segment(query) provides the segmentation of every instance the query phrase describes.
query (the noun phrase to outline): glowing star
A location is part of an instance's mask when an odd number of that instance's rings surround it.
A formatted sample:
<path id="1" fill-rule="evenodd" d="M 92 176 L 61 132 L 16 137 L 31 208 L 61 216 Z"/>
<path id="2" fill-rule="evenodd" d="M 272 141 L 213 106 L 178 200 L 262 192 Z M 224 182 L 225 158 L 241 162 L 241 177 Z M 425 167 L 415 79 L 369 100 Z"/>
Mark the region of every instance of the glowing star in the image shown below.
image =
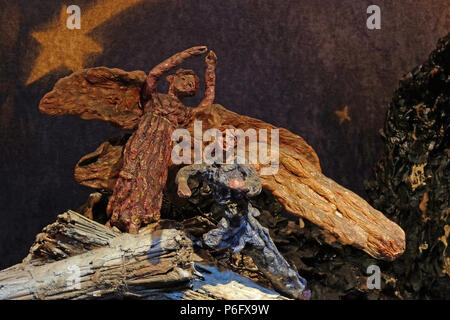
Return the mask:
<path id="1" fill-rule="evenodd" d="M 86 60 L 91 53 L 101 53 L 104 49 L 87 35 L 88 33 L 112 17 L 142 0 L 116 1 L 105 1 L 103 0 L 86 10 L 81 12 L 81 29 L 69 29 L 66 24 L 67 20 L 71 15 L 67 12 L 67 6 L 63 6 L 60 15 L 51 22 L 44 30 L 32 32 L 32 37 L 38 41 L 42 47 L 40 50 L 39 55 L 35 61 L 26 84 L 29 84 L 39 79 L 48 73 L 60 67 L 66 67 L 72 71 L 82 69 Z"/>
<path id="2" fill-rule="evenodd" d="M 339 110 L 335 111 L 336 116 L 339 118 L 339 124 L 341 125 L 345 120 L 350 121 L 351 119 L 348 114 L 348 106 L 343 106 L 345 107 L 341 110 Z"/>

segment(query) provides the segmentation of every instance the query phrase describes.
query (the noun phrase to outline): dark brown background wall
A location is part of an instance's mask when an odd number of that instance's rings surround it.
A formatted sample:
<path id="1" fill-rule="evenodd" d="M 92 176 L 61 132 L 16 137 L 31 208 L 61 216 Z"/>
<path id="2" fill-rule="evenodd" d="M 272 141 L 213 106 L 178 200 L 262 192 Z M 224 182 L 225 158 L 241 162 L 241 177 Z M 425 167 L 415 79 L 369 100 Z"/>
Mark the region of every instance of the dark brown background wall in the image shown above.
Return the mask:
<path id="1" fill-rule="evenodd" d="M 318 152 L 325 174 L 364 197 L 363 184 L 382 149 L 378 131 L 382 126 L 388 102 L 399 78 L 426 58 L 438 39 L 450 31 L 448 0 L 409 1 L 353 0 L 252 1 L 242 0 L 199 1 L 183 0 L 143 0 L 125 9 L 121 8 L 128 1 L 46 1 L 36 0 L 0 1 L 0 269 L 18 262 L 25 256 L 35 234 L 67 208 L 75 209 L 84 202 L 90 190 L 76 184 L 72 176 L 74 166 L 81 156 L 92 151 L 103 141 L 119 131 L 104 123 L 67 117 L 53 119 L 39 113 L 37 108 L 40 98 L 51 89 L 57 80 L 78 68 L 74 62 L 89 45 L 88 40 L 70 45 L 50 35 L 49 30 L 65 29 L 65 21 L 58 22 L 63 5 L 79 4 L 82 11 L 82 29 L 73 32 L 86 32 L 85 26 L 99 24 L 85 34 L 97 47 L 97 52 L 85 55 L 80 61 L 82 67 L 103 66 L 146 71 L 173 53 L 195 45 L 206 45 L 217 53 L 219 60 L 217 75 L 217 102 L 236 112 L 259 118 L 290 130 L 304 137 Z M 381 30 L 368 31 L 366 27 L 366 8 L 374 3 L 381 7 Z M 340 124 L 335 112 L 347 105 L 351 120 Z M 203 74 L 203 61 L 199 59 L 185 64 Z M 48 37 L 40 43 L 32 34 L 41 30 Z M 93 19 L 84 15 L 93 8 L 100 8 Z M 66 62 L 58 65 L 57 59 Z"/>

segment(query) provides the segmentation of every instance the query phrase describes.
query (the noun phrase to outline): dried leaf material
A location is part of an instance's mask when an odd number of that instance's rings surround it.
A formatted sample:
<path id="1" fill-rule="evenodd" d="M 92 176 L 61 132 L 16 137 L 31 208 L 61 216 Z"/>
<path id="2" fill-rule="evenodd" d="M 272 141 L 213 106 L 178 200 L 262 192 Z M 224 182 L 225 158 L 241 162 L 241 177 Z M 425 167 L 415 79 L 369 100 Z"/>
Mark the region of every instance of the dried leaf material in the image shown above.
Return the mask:
<path id="1" fill-rule="evenodd" d="M 127 72 L 119 69 L 112 69 L 104 67 L 96 67 L 98 68 L 84 69 L 79 71 L 59 80 L 52 91 L 46 94 L 42 99 L 39 106 L 39 110 L 43 113 L 54 116 L 65 115 L 75 115 L 87 120 L 94 119 L 98 119 L 110 122 L 125 130 L 130 130 L 135 129 L 143 112 L 139 106 L 140 92 L 146 78 L 146 74 L 142 71 Z"/>
<path id="2" fill-rule="evenodd" d="M 166 118 L 152 113 L 146 113 L 143 117 L 136 132 L 131 136 L 126 145 L 124 151 L 123 165 L 115 185 L 113 194 L 110 199 L 107 210 L 111 217 L 111 223 L 121 229 L 136 234 L 141 225 L 150 223 L 159 220 L 164 186 L 166 182 L 171 152 L 171 137 L 174 127 Z"/>
<path id="3" fill-rule="evenodd" d="M 367 184 L 367 192 L 374 206 L 381 210 L 403 227 L 407 235 L 407 251 L 391 268 L 397 278 L 396 289 L 404 299 L 450 299 L 449 255 L 450 251 L 442 240 L 448 237 L 447 229 L 450 224 L 450 95 L 450 33 L 440 40 L 437 47 L 430 55 L 428 60 L 415 68 L 402 78 L 389 106 L 384 128 L 382 133 L 386 148 L 383 156 L 375 167 L 374 175 Z"/>

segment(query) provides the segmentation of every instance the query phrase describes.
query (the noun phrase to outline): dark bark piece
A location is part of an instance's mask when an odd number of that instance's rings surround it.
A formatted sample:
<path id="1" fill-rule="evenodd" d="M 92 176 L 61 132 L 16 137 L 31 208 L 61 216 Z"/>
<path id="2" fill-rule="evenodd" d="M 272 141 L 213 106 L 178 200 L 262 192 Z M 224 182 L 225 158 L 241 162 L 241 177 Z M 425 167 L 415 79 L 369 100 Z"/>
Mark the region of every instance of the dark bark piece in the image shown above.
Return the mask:
<path id="1" fill-rule="evenodd" d="M 99 67 L 95 68 L 85 69 L 76 72 L 67 77 L 60 79 L 56 84 L 53 90 L 45 95 L 42 99 L 39 106 L 39 110 L 43 113 L 53 116 L 68 115 L 75 115 L 87 120 L 96 119 L 107 121 L 125 130 L 131 130 L 136 128 L 140 118 L 143 113 L 139 106 L 140 94 L 141 89 L 145 82 L 146 74 L 142 71 L 136 71 L 128 72 L 118 69 L 112 69 L 104 67 Z"/>
<path id="2" fill-rule="evenodd" d="M 111 196 L 107 210 L 111 217 L 111 224 L 132 233 L 136 233 L 141 226 L 159 220 L 163 193 L 166 182 L 171 152 L 171 135 L 174 129 L 172 123 L 164 117 L 147 112 L 142 118 L 136 131 L 127 142 L 124 151 L 123 165 Z"/>
<path id="3" fill-rule="evenodd" d="M 450 231 L 450 71 L 450 33 L 440 40 L 437 47 L 430 55 L 427 61 L 414 69 L 402 78 L 389 106 L 386 121 L 382 134 L 386 147 L 384 154 L 374 169 L 374 174 L 366 185 L 367 192 L 373 205 L 384 212 L 405 229 L 407 236 L 407 249 L 404 255 L 389 268 L 394 285 L 392 290 L 405 299 L 450 299 L 450 251 L 448 247 Z"/>
<path id="4" fill-rule="evenodd" d="M 241 251 L 251 257 L 258 270 L 263 273 L 266 278 L 270 280 L 271 284 L 279 291 L 290 297 L 297 299 L 309 299 L 310 295 L 310 290 L 305 290 L 307 284 L 306 280 L 302 278 L 294 268 L 293 269 L 280 253 L 270 237 L 268 229 L 261 226 L 259 222 L 254 218 L 260 213 L 249 204 L 247 213 L 242 216 L 237 216 L 230 218 L 224 218 L 218 223 L 218 228 L 210 231 L 203 235 L 203 240 L 206 245 L 211 248 L 218 249 L 229 248 L 235 254 Z"/>

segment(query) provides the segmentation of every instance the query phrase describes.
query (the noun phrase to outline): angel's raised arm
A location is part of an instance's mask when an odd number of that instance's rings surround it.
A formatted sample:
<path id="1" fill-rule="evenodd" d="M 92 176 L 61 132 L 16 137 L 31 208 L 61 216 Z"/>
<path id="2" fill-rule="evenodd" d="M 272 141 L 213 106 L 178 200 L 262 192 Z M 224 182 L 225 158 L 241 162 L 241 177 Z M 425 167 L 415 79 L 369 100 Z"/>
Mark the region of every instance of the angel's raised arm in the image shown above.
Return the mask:
<path id="1" fill-rule="evenodd" d="M 205 60 L 207 66 L 205 74 L 205 80 L 206 86 L 205 91 L 205 95 L 203 99 L 197 107 L 206 107 L 211 106 L 213 102 L 215 97 L 215 85 L 216 79 L 215 70 L 217 62 L 217 57 L 213 51 L 211 50 Z"/>
<path id="2" fill-rule="evenodd" d="M 156 91 L 157 89 L 157 83 L 161 76 L 166 72 L 178 66 L 185 60 L 190 57 L 203 54 L 207 51 L 207 46 L 196 46 L 175 54 L 161 63 L 154 67 L 149 73 L 146 80 L 146 84 L 144 89 L 142 93 L 142 98 L 145 100 L 149 100 Z"/>

